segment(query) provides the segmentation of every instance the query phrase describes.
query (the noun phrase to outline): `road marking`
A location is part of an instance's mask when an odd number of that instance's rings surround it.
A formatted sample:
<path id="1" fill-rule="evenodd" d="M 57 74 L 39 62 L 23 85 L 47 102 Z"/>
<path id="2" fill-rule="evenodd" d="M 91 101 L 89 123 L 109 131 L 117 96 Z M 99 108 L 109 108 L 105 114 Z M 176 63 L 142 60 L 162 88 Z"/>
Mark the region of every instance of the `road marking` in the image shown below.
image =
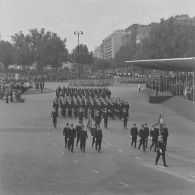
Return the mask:
<path id="1" fill-rule="evenodd" d="M 120 149 L 118 149 L 119 152 L 124 152 Z"/>
<path id="2" fill-rule="evenodd" d="M 166 168 L 166 167 L 159 165 L 158 166 L 158 167 L 163 168 L 167 169 Z"/>
<path id="3" fill-rule="evenodd" d="M 140 160 L 142 158 L 140 158 L 136 156 L 135 158 Z"/>
<path id="4" fill-rule="evenodd" d="M 195 178 L 195 175 L 190 175 L 190 177 Z"/>
<path id="5" fill-rule="evenodd" d="M 49 140 L 51 140 L 51 137 L 49 137 Z"/>
<path id="6" fill-rule="evenodd" d="M 99 174 L 99 171 L 95 170 L 91 171 L 97 174 Z"/>
<path id="7" fill-rule="evenodd" d="M 54 143 L 51 144 L 54 146 L 56 146 L 56 144 Z"/>
<path id="8" fill-rule="evenodd" d="M 50 135 L 50 132 L 48 130 L 48 135 Z"/>
<path id="9" fill-rule="evenodd" d="M 79 163 L 78 160 L 73 160 L 77 165 Z"/>
<path id="10" fill-rule="evenodd" d="M 109 143 L 105 143 L 110 146 L 112 144 Z"/>
<path id="11" fill-rule="evenodd" d="M 125 187 L 129 188 L 129 185 L 123 182 L 121 182 L 119 183 L 125 186 Z"/>
<path id="12" fill-rule="evenodd" d="M 59 151 L 63 154 L 64 154 L 64 151 L 63 150 Z"/>

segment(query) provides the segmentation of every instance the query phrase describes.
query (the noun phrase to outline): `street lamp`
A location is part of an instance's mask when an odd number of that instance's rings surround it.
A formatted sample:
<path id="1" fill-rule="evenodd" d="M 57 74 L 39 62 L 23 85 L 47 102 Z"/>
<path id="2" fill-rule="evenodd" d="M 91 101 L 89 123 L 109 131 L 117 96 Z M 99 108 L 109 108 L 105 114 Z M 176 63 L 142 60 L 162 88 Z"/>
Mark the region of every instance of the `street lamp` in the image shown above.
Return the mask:
<path id="1" fill-rule="evenodd" d="M 79 56 L 79 39 L 80 35 L 83 35 L 83 31 L 76 31 L 75 30 L 74 35 L 77 35 L 78 39 L 78 56 L 79 70 L 79 79 L 80 77 L 80 69 Z"/>

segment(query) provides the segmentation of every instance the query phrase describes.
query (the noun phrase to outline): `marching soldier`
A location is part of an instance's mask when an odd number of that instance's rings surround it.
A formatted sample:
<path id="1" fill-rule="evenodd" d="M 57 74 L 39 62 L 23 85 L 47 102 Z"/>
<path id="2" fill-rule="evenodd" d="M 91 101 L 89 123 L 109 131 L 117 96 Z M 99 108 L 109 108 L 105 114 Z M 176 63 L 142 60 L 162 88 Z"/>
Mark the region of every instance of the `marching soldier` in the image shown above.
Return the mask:
<path id="1" fill-rule="evenodd" d="M 123 109 L 122 114 L 123 121 L 123 125 L 126 129 L 127 127 L 128 115 L 128 111 L 125 109 Z"/>
<path id="2" fill-rule="evenodd" d="M 132 139 L 131 146 L 132 147 L 134 143 L 134 148 L 136 148 L 136 146 L 137 140 L 138 130 L 135 123 L 134 123 L 132 128 L 131 129 L 130 134 Z"/>
<path id="3" fill-rule="evenodd" d="M 99 153 L 101 150 L 102 135 L 102 130 L 100 129 L 100 125 L 97 125 L 97 129 L 95 133 L 95 138 L 96 140 L 95 145 L 96 143 L 95 147 L 96 145 L 96 151 L 97 149 Z"/>
<path id="4" fill-rule="evenodd" d="M 96 130 L 96 125 L 94 123 L 93 125 L 90 129 L 91 134 L 92 138 L 92 149 L 95 143 L 95 136 L 96 132 L 97 128 Z"/>
<path id="5" fill-rule="evenodd" d="M 57 96 L 53 102 L 53 108 L 55 109 L 56 113 L 56 117 L 58 117 L 58 110 L 59 108 L 58 99 Z"/>
<path id="6" fill-rule="evenodd" d="M 145 146 L 147 149 L 148 144 L 149 130 L 148 125 L 147 127 L 147 123 L 146 122 L 144 126 L 145 140 Z"/>
<path id="7" fill-rule="evenodd" d="M 84 113 L 82 108 L 80 108 L 78 112 L 78 118 L 80 123 L 82 124 L 83 122 Z"/>
<path id="8" fill-rule="evenodd" d="M 80 136 L 80 146 L 81 152 L 85 152 L 86 142 L 86 140 L 88 137 L 86 129 L 85 129 L 83 125 Z"/>
<path id="9" fill-rule="evenodd" d="M 76 132 L 74 128 L 73 129 L 73 124 L 71 124 L 70 127 L 69 132 L 69 136 L 68 134 L 69 137 L 68 146 L 69 152 L 70 150 L 73 154 L 74 144 L 74 140 L 76 136 Z"/>
<path id="10" fill-rule="evenodd" d="M 65 139 L 65 149 L 67 147 L 68 141 L 68 135 L 70 130 L 69 123 L 66 123 L 66 127 L 65 125 L 63 132 L 63 135 Z"/>
<path id="11" fill-rule="evenodd" d="M 152 128 L 150 132 L 150 136 L 152 139 L 152 143 L 150 147 L 150 151 L 154 145 L 154 151 L 156 151 L 158 139 L 159 133 L 159 131 L 157 127 L 157 124 L 155 123 Z"/>
<path id="12" fill-rule="evenodd" d="M 167 128 L 165 123 L 164 122 L 162 131 L 163 141 L 165 145 L 165 149 L 166 151 L 167 143 L 167 139 L 169 135 L 168 130 L 168 128 Z"/>
<path id="13" fill-rule="evenodd" d="M 78 146 L 78 144 L 80 140 L 80 137 L 83 125 L 82 124 L 82 127 L 80 123 L 78 123 L 75 129 L 76 131 L 76 139 L 77 137 L 76 144 L 77 148 Z"/>
<path id="14" fill-rule="evenodd" d="M 106 108 L 103 112 L 104 128 L 108 129 L 107 128 L 109 116 L 109 114 Z"/>
<path id="15" fill-rule="evenodd" d="M 100 125 L 101 121 L 101 116 L 99 112 L 100 111 L 96 111 L 96 113 L 94 119 L 96 126 L 99 125 Z"/>
<path id="16" fill-rule="evenodd" d="M 53 120 L 53 125 L 56 129 L 57 125 L 57 114 L 55 109 L 53 109 L 51 116 L 51 117 Z"/>
<path id="17" fill-rule="evenodd" d="M 161 156 L 162 156 L 164 167 L 167 167 L 165 155 L 165 149 L 166 151 L 165 144 L 163 141 L 163 136 L 162 135 L 158 137 L 159 139 L 157 143 L 157 154 L 155 162 L 156 166 L 160 157 Z"/>
<path id="18" fill-rule="evenodd" d="M 140 142 L 139 145 L 138 149 L 140 150 L 141 144 L 143 148 L 144 153 L 145 151 L 145 138 L 144 125 L 141 125 L 141 127 L 139 131 Z"/>

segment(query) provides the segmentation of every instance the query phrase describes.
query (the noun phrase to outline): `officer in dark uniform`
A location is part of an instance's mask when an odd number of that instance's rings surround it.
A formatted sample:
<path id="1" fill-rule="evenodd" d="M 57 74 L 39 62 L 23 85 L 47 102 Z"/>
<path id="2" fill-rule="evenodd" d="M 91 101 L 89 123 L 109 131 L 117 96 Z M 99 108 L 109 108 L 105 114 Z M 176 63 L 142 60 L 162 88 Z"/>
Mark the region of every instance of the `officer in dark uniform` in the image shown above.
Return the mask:
<path id="1" fill-rule="evenodd" d="M 53 102 L 53 108 L 55 109 L 56 113 L 56 117 L 58 117 L 58 110 L 59 108 L 58 99 L 57 96 Z"/>
<path id="2" fill-rule="evenodd" d="M 10 102 L 13 102 L 13 92 L 14 91 L 10 90 Z"/>
<path id="3" fill-rule="evenodd" d="M 128 113 L 127 109 L 123 109 L 122 114 L 123 121 L 123 125 L 126 129 L 127 128 L 128 114 Z"/>
<path id="4" fill-rule="evenodd" d="M 150 132 L 150 136 L 152 139 L 152 143 L 150 147 L 150 151 L 154 145 L 154 151 L 156 151 L 158 139 L 159 133 L 159 131 L 157 127 L 157 124 L 155 123 L 152 128 Z"/>
<path id="5" fill-rule="evenodd" d="M 102 135 L 102 130 L 100 129 L 100 125 L 97 125 L 97 129 L 95 133 L 95 135 L 96 143 L 95 141 L 96 151 L 97 149 L 99 153 L 101 150 Z"/>
<path id="6" fill-rule="evenodd" d="M 165 122 L 163 125 L 162 131 L 163 141 L 165 145 L 165 149 L 166 151 L 167 143 L 167 139 L 169 135 L 168 131 L 168 127 L 167 129 Z"/>
<path id="7" fill-rule="evenodd" d="M 97 129 L 95 124 L 93 124 L 93 125 L 90 129 L 91 134 L 92 138 L 92 148 L 94 146 L 95 142 L 95 137 L 96 131 Z"/>
<path id="8" fill-rule="evenodd" d="M 100 125 L 101 121 L 101 116 L 99 112 L 100 111 L 96 111 L 94 119 L 96 126 L 99 125 Z"/>
<path id="9" fill-rule="evenodd" d="M 82 128 L 80 136 L 80 146 L 81 152 L 85 152 L 86 142 L 86 140 L 88 137 L 86 129 L 85 129 L 83 125 Z"/>
<path id="10" fill-rule="evenodd" d="M 82 127 L 80 123 L 78 123 L 75 129 L 76 131 L 76 139 L 77 137 L 76 144 L 77 148 L 78 146 L 78 144 L 80 140 L 81 130 L 82 132 L 82 128 L 83 124 Z"/>
<path id="11" fill-rule="evenodd" d="M 145 151 L 145 136 L 146 138 L 144 130 L 144 125 L 141 125 L 141 127 L 139 131 L 140 142 L 139 145 L 138 149 L 140 150 L 141 144 L 143 148 L 144 153 Z"/>
<path id="12" fill-rule="evenodd" d="M 63 132 L 63 135 L 65 139 L 65 149 L 67 147 L 68 143 L 68 137 L 70 129 L 69 124 L 70 123 L 66 123 L 66 127 L 65 125 Z"/>
<path id="13" fill-rule="evenodd" d="M 74 128 L 73 129 L 73 124 L 71 124 L 70 127 L 69 132 L 69 136 L 68 134 L 69 137 L 68 146 L 69 152 L 70 150 L 73 154 L 74 144 L 74 140 L 76 136 L 76 132 Z"/>
<path id="14" fill-rule="evenodd" d="M 134 122 L 132 129 L 131 127 L 130 134 L 132 139 L 131 146 L 132 147 L 134 143 L 134 148 L 136 148 L 137 139 L 138 131 L 138 130 L 135 123 Z"/>
<path id="15" fill-rule="evenodd" d="M 9 103 L 9 98 L 8 100 L 9 94 L 7 90 L 5 93 L 6 99 L 6 103 Z"/>
<path id="16" fill-rule="evenodd" d="M 165 147 L 165 143 L 163 141 L 163 136 L 159 136 L 158 138 L 157 147 L 157 154 L 155 162 L 156 166 L 157 164 L 159 159 L 161 155 L 162 155 L 162 156 L 164 167 L 167 167 L 165 155 L 165 149 L 166 151 Z"/>
<path id="17" fill-rule="evenodd" d="M 108 109 L 104 109 L 103 113 L 104 127 L 105 128 L 107 128 L 109 116 L 109 114 L 107 110 Z"/>
<path id="18" fill-rule="evenodd" d="M 148 125 L 147 127 L 147 123 L 145 123 L 144 128 L 144 132 L 146 137 L 145 140 L 145 146 L 147 149 L 148 144 L 149 130 Z"/>
<path id="19" fill-rule="evenodd" d="M 53 125 L 56 129 L 57 125 L 57 117 L 56 110 L 54 108 L 51 114 L 51 118 L 53 119 Z"/>
<path id="20" fill-rule="evenodd" d="M 82 124 L 83 122 L 84 113 L 82 108 L 80 108 L 78 112 L 78 118 L 80 123 Z"/>

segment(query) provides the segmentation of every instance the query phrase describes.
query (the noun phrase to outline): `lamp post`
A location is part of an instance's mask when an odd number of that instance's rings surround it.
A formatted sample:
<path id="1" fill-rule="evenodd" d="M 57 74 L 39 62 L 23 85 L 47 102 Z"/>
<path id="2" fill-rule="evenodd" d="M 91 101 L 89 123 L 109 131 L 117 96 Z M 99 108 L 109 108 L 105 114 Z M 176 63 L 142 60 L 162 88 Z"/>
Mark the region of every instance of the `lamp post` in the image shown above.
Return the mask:
<path id="1" fill-rule="evenodd" d="M 78 39 L 78 57 L 79 71 L 79 79 L 80 77 L 80 70 L 81 66 L 80 68 L 79 57 L 79 41 L 80 35 L 83 35 L 83 31 L 76 31 L 75 30 L 74 35 L 77 35 Z"/>

